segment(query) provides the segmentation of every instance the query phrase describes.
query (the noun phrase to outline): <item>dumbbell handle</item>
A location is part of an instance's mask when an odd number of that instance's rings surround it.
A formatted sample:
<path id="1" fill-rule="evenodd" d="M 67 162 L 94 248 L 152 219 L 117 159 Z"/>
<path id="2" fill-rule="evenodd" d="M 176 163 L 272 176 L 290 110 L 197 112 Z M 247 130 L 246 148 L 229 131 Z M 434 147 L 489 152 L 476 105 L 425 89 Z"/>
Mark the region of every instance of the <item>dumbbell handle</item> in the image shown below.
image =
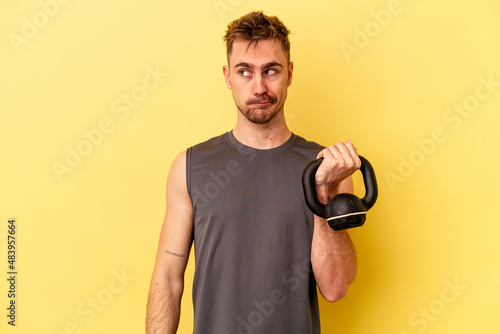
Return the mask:
<path id="1" fill-rule="evenodd" d="M 320 165 L 323 159 L 319 158 L 309 163 L 304 170 L 303 175 L 303 181 L 304 193 L 306 197 L 306 201 L 309 208 L 317 215 L 326 218 L 327 214 L 326 206 L 319 202 L 314 181 L 316 172 Z M 374 171 L 372 166 L 366 158 L 359 156 L 361 163 L 360 170 L 363 176 L 363 180 L 365 185 L 365 196 L 360 200 L 368 211 L 375 203 L 378 196 L 378 189 Z"/>

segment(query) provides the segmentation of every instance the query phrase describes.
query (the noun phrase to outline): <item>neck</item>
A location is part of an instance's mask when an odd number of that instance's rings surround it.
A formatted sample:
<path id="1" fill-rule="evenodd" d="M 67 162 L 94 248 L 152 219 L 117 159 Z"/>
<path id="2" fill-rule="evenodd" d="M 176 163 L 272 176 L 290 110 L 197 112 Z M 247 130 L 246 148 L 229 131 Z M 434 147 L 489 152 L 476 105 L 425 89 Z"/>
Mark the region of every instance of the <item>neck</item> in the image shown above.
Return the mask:
<path id="1" fill-rule="evenodd" d="M 286 122 L 283 112 L 280 112 L 272 121 L 266 124 L 256 124 L 249 121 L 239 112 L 236 126 L 233 130 L 233 134 L 238 141 L 247 146 L 257 149 L 271 149 L 279 146 L 285 143 L 291 137 L 291 132 L 288 128 Z"/>

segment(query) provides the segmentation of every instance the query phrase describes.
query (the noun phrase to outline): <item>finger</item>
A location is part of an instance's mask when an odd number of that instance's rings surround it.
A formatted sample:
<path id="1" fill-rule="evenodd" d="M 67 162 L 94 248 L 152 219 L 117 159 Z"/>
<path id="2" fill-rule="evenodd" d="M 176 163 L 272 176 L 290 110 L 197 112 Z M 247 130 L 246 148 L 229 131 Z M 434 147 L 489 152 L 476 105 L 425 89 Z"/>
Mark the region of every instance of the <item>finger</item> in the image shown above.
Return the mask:
<path id="1" fill-rule="evenodd" d="M 329 152 L 330 151 L 334 158 L 338 159 L 342 159 L 342 155 L 343 155 L 341 151 L 338 146 L 338 144 L 336 145 L 330 145 L 328 148 Z"/>
<path id="2" fill-rule="evenodd" d="M 334 156 L 332 152 L 328 146 L 327 148 L 325 148 L 321 151 L 318 153 L 317 158 L 332 159 L 334 158 Z"/>
<path id="3" fill-rule="evenodd" d="M 346 142 L 346 146 L 349 150 L 354 161 L 356 166 L 359 168 L 361 164 L 361 162 L 358 155 L 356 147 L 353 144 L 351 140 L 349 140 Z"/>
<path id="4" fill-rule="evenodd" d="M 341 156 L 341 154 L 337 147 L 335 145 L 331 145 L 327 147 L 326 147 L 318 154 L 318 158 L 320 158 L 333 159 Z"/>
<path id="5" fill-rule="evenodd" d="M 357 151 L 356 147 L 355 147 L 350 139 L 346 141 L 346 147 L 353 153 L 352 156 L 353 156 L 357 155 Z"/>
<path id="6" fill-rule="evenodd" d="M 342 142 L 338 142 L 336 146 L 338 150 L 341 154 L 344 161 L 349 163 L 353 161 L 356 155 L 354 153 L 354 157 L 348 146 Z"/>
<path id="7" fill-rule="evenodd" d="M 346 167 L 350 168 L 354 168 L 356 170 L 360 168 L 361 164 L 361 162 L 358 155 L 357 156 L 357 151 L 352 143 L 352 141 L 348 140 L 345 144 L 343 143 L 337 143 L 336 147 L 337 146 L 342 155 L 342 158 L 344 162 Z"/>

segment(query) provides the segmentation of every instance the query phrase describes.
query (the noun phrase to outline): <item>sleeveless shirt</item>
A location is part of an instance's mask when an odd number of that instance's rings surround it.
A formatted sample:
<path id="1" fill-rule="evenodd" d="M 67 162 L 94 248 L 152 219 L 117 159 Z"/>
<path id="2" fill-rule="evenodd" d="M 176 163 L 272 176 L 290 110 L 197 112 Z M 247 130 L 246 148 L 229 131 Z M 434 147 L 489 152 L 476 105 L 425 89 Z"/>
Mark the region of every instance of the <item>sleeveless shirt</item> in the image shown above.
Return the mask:
<path id="1" fill-rule="evenodd" d="M 194 225 L 193 233 L 195 260 L 195 270 L 192 293 L 194 310 L 194 334 L 248 334 L 252 333 L 291 334 L 320 333 L 319 311 L 316 284 L 310 262 L 313 227 L 313 215 L 306 206 L 302 190 L 301 177 L 305 167 L 323 147 L 293 134 L 282 146 L 265 150 L 255 149 L 238 142 L 231 131 L 189 148 L 186 155 L 187 189 L 192 202 Z"/>

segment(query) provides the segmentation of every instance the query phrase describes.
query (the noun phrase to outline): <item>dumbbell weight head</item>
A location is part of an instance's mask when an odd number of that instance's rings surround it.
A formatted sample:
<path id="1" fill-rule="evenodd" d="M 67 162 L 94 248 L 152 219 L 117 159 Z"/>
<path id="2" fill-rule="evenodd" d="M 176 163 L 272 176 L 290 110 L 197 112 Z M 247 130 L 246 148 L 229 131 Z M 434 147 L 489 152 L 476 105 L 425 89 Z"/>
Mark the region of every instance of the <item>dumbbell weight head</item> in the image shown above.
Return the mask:
<path id="1" fill-rule="evenodd" d="M 309 163 L 305 168 L 302 177 L 302 182 L 306 204 L 313 213 L 318 216 L 326 219 L 330 227 L 335 230 L 341 230 L 361 226 L 363 225 L 366 219 L 366 212 L 375 204 L 378 194 L 378 189 L 373 168 L 369 162 L 364 157 L 360 156 L 361 164 L 360 171 L 362 172 L 365 188 L 365 196 L 361 199 L 354 194 L 344 193 L 338 194 L 331 199 L 326 205 L 321 204 L 317 197 L 315 182 L 315 175 L 323 159 L 317 159 Z"/>

